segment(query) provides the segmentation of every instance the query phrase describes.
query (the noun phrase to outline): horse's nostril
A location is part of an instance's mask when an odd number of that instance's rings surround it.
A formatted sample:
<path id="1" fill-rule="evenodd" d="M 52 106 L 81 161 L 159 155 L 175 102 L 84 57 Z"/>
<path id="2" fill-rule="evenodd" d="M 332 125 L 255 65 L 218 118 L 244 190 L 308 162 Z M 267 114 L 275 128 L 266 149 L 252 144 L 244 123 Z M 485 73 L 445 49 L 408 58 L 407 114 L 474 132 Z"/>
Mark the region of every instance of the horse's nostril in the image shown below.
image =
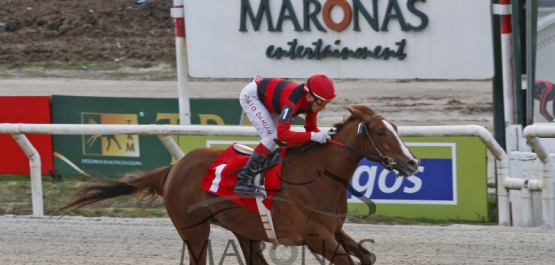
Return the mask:
<path id="1" fill-rule="evenodd" d="M 417 168 L 420 164 L 420 160 L 416 159 L 409 161 L 408 164 L 410 167 L 410 168 L 414 169 Z"/>

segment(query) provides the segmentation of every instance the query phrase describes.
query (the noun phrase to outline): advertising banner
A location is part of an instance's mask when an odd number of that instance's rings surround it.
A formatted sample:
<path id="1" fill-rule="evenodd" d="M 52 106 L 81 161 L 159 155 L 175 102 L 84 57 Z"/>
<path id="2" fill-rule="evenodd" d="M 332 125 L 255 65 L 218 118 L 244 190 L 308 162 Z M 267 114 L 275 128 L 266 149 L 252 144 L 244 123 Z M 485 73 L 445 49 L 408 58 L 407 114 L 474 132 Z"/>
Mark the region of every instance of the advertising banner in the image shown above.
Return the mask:
<path id="1" fill-rule="evenodd" d="M 0 123 L 20 123 L 51 124 L 50 99 L 48 96 L 2 96 L 0 99 Z M 7 134 L 0 134 L 0 145 L 2 149 L 0 153 L 0 174 L 30 174 L 29 159 L 11 135 Z M 25 135 L 39 153 L 41 160 L 41 174 L 48 174 L 53 169 L 52 152 L 52 139 L 51 135 L 44 135 L 29 134 Z"/>
<path id="2" fill-rule="evenodd" d="M 349 213 L 361 216 L 367 215 L 370 207 L 369 203 L 374 205 L 376 210 L 375 215 L 396 217 L 463 220 L 472 221 L 485 221 L 487 217 L 487 163 L 486 148 L 478 137 L 403 137 L 403 139 L 414 154 L 421 159 L 420 172 L 411 177 L 405 178 L 401 177 L 397 178 L 395 172 L 386 170 L 379 164 L 363 159 L 354 173 L 350 184 L 348 197 Z M 186 141 L 181 141 L 180 147 L 186 152 L 199 147 L 218 147 L 225 148 L 234 142 L 241 143 L 254 147 L 258 142 L 258 138 L 244 137 L 183 136 Z"/>
<path id="3" fill-rule="evenodd" d="M 105 176 L 118 176 L 136 170 L 149 170 L 176 162 L 157 136 L 143 135 L 99 135 L 54 135 L 54 164 L 59 173 L 63 175 L 80 174 L 101 174 Z M 53 123 L 60 124 L 179 124 L 178 99 L 122 98 L 61 96 L 54 95 L 52 99 L 52 109 Z M 233 124 L 237 125 L 243 119 L 242 110 L 237 99 L 190 99 L 192 124 L 213 124 L 218 125 Z M 174 140 L 178 142 L 179 138 L 175 135 Z"/>
<path id="4" fill-rule="evenodd" d="M 408 137 L 403 139 L 414 154 L 421 159 L 421 165 L 417 174 L 409 178 L 396 177 L 396 174 L 385 169 L 379 164 L 363 159 L 352 178 L 351 184 L 352 192 L 349 193 L 349 207 L 352 211 L 356 209 L 362 213 L 369 211 L 365 203 L 376 203 L 376 215 L 404 217 L 411 218 L 446 219 L 477 221 L 485 221 L 487 217 L 487 165 L 486 146 L 476 137 Z"/>
<path id="5" fill-rule="evenodd" d="M 420 172 L 414 176 L 406 178 L 396 177 L 395 172 L 386 170 L 381 164 L 362 159 L 355 173 L 351 182 L 354 189 L 363 193 L 365 197 L 372 199 L 376 203 L 395 203 L 418 204 L 457 204 L 456 183 L 457 176 L 456 171 L 456 145 L 453 143 L 408 143 L 409 148 L 417 146 L 424 147 L 435 155 L 433 158 L 421 158 Z M 349 193 L 349 202 L 359 202 L 361 201 Z"/>
<path id="6" fill-rule="evenodd" d="M 184 0 L 189 72 L 192 77 L 231 78 L 251 78 L 258 74 L 264 77 L 306 78 L 316 73 L 324 73 L 333 78 L 426 79 L 484 79 L 493 77 L 493 64 L 491 14 L 491 1 L 475 0 L 430 0 L 426 1 L 404 0 L 377 1 L 357 0 L 320 0 L 302 1 L 280 0 L 242 0 L 232 1 L 210 0 Z"/>

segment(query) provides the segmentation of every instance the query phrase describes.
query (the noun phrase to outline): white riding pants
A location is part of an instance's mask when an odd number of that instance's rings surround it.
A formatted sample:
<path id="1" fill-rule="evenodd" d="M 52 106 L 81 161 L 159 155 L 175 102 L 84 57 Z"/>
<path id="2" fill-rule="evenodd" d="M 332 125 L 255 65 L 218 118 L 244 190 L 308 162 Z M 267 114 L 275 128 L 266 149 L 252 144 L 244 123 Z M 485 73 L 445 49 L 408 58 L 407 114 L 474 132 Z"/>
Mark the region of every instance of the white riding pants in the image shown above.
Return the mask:
<path id="1" fill-rule="evenodd" d="M 258 97 L 256 81 L 258 77 L 244 87 L 240 94 L 240 103 L 245 113 L 262 138 L 260 142 L 263 145 L 270 151 L 274 150 L 275 143 L 273 139 L 278 137 L 276 130 L 277 126 L 277 122 L 279 115 L 275 113 L 270 113 Z"/>

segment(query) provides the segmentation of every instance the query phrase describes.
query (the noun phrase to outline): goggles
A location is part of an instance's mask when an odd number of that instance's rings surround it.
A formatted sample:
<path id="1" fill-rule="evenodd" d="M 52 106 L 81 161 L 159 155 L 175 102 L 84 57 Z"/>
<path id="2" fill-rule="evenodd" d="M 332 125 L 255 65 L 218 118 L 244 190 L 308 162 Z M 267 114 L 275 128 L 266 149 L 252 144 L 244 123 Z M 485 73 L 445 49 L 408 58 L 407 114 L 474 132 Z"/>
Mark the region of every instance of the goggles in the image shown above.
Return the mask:
<path id="1" fill-rule="evenodd" d="M 323 106 L 324 106 L 330 103 L 332 101 L 330 100 L 323 100 L 317 97 L 313 94 L 311 92 L 311 94 L 315 99 L 315 101 L 318 105 Z"/>
<path id="2" fill-rule="evenodd" d="M 315 94 L 313 92 L 309 86 L 308 85 L 309 81 L 310 83 L 310 77 L 305 86 L 306 87 L 310 95 L 314 98 L 316 103 L 321 106 L 324 106 L 328 104 L 333 100 L 329 99 L 331 100 L 326 100 L 322 99 Z"/>

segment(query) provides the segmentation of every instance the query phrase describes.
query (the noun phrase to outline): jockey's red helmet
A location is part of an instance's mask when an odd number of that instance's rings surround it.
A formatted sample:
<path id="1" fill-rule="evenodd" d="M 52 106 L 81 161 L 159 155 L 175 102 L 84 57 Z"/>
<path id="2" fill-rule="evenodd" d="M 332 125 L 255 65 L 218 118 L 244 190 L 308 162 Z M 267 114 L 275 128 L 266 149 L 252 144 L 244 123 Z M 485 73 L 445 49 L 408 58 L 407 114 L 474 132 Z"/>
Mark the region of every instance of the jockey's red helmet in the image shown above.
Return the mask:
<path id="1" fill-rule="evenodd" d="M 328 102 L 332 100 L 332 99 L 336 97 L 334 85 L 333 81 L 325 75 L 321 74 L 317 74 L 312 76 L 308 79 L 306 83 L 305 88 L 310 94 L 320 100 Z"/>

